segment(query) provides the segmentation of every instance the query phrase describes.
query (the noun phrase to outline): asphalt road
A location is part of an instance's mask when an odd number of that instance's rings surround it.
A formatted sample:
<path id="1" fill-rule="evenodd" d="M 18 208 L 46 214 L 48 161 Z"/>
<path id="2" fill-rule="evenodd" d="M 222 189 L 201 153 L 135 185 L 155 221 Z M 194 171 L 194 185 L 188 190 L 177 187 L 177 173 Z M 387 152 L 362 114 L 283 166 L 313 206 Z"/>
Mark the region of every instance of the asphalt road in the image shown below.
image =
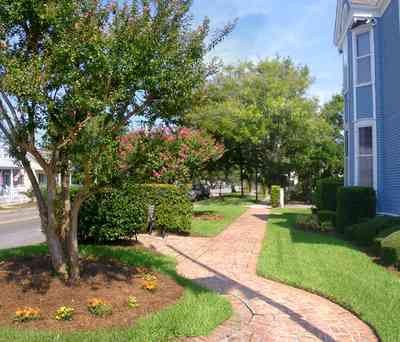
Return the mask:
<path id="1" fill-rule="evenodd" d="M 40 229 L 40 220 L 36 208 L 18 208 L 20 209 L 0 210 L 0 249 L 10 248 L 35 244 L 45 241 L 45 238 Z"/>

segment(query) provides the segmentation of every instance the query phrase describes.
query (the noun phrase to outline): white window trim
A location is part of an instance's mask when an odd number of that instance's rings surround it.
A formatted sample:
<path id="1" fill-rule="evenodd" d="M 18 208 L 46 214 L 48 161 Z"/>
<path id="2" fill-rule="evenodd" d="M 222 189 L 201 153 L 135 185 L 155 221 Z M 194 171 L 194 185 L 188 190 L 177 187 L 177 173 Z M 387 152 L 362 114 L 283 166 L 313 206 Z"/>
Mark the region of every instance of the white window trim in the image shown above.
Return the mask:
<path id="1" fill-rule="evenodd" d="M 367 24 L 352 30 L 352 48 L 353 56 L 352 60 L 353 74 L 353 91 L 354 105 L 353 122 L 357 122 L 357 88 L 359 88 L 372 85 L 372 93 L 373 117 L 375 120 L 376 116 L 376 99 L 375 60 L 375 52 L 374 27 L 368 24 Z M 366 56 L 370 56 L 371 70 L 371 82 L 361 84 L 357 84 L 358 77 L 357 73 L 358 69 L 357 60 Z M 357 36 L 366 32 L 370 32 L 370 54 L 365 56 L 357 57 Z"/>
<path id="2" fill-rule="evenodd" d="M 371 119 L 367 120 L 360 120 L 355 123 L 355 141 L 354 152 L 355 159 L 354 157 L 355 167 L 355 184 L 359 186 L 359 160 L 358 162 L 359 154 L 359 128 L 366 127 L 372 127 L 372 142 L 373 164 L 373 186 L 376 191 L 377 189 L 377 183 L 378 177 L 377 172 L 378 168 L 377 157 L 377 150 L 376 127 L 376 121 Z"/>
<path id="3" fill-rule="evenodd" d="M 343 80 L 343 92 L 345 96 L 350 90 L 350 63 L 349 52 L 347 35 L 344 39 L 343 46 L 343 68 L 343 77 L 347 77 Z M 345 59 L 347 59 L 347 71 L 345 68 Z"/>

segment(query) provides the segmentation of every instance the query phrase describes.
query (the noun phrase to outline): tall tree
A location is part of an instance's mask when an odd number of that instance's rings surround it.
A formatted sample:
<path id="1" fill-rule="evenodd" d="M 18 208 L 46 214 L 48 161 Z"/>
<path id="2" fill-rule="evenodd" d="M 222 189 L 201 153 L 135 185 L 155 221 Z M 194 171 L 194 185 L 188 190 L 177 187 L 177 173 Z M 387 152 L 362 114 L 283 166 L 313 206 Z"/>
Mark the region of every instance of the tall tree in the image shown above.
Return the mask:
<path id="1" fill-rule="evenodd" d="M 233 161 L 240 167 L 242 178 L 247 174 L 255 175 L 269 185 L 276 183 L 284 185 L 286 177 L 297 167 L 295 161 L 310 141 L 307 133 L 312 122 L 320 119 L 317 113 L 317 104 L 314 99 L 309 99 L 306 94 L 312 82 L 312 78 L 307 67 L 295 65 L 291 59 L 274 58 L 265 60 L 258 63 L 242 63 L 237 66 L 229 66 L 210 81 L 206 88 L 204 102 L 193 112 L 188 117 L 189 121 L 196 126 L 204 127 L 225 142 L 226 154 L 222 161 Z"/>
<path id="2" fill-rule="evenodd" d="M 76 282 L 79 278 L 79 255 L 77 239 L 77 223 L 80 206 L 86 197 L 105 183 L 115 161 L 116 135 L 127 126 L 131 118 L 140 115 L 155 120 L 159 118 L 174 120 L 192 104 L 194 94 L 214 68 L 204 63 L 202 58 L 233 28 L 229 24 L 206 45 L 205 40 L 210 29 L 207 19 L 198 28 L 193 28 L 189 12 L 191 0 L 144 0 L 128 1 L 121 6 L 115 1 L 89 0 L 0 0 L 0 128 L 7 140 L 12 154 L 24 167 L 33 187 L 54 270 L 64 278 Z M 68 182 L 72 164 L 82 171 L 82 187 L 72 201 Z M 30 163 L 31 157 L 40 164 L 48 178 L 47 195 L 43 197 Z M 59 174 L 61 178 L 60 190 L 56 185 Z"/>

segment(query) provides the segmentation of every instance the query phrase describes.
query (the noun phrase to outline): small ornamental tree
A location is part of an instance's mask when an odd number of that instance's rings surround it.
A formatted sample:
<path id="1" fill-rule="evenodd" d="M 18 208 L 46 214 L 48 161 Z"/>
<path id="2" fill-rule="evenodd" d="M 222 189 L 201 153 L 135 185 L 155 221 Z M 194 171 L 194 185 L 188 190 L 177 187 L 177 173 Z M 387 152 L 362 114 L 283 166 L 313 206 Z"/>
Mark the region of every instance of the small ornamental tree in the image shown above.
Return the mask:
<path id="1" fill-rule="evenodd" d="M 135 131 L 120 138 L 120 152 L 124 170 L 133 178 L 143 183 L 163 183 L 167 184 L 182 183 L 187 183 L 199 176 L 209 162 L 218 160 L 223 154 L 223 146 L 216 143 L 215 139 L 205 132 L 201 130 L 195 130 L 187 128 L 181 128 L 174 131 L 170 129 L 160 128 L 148 131 L 142 130 Z"/>
<path id="2" fill-rule="evenodd" d="M 176 113 L 184 113 L 192 104 L 194 96 L 214 67 L 203 62 L 205 54 L 219 42 L 233 26 L 228 25 L 206 46 L 205 41 L 209 31 L 209 25 L 207 20 L 194 29 L 189 13 L 191 0 L 145 0 L 127 1 L 124 5 L 117 1 L 91 0 L 0 0 L 0 129 L 8 143 L 11 153 L 23 166 L 32 184 L 39 209 L 42 227 L 46 237 L 54 270 L 66 280 L 75 281 L 79 280 L 79 257 L 77 237 L 79 207 L 88 195 L 109 182 L 111 176 L 115 174 L 117 144 L 116 137 L 128 124 L 131 118 L 137 115 L 170 120 L 177 119 Z M 47 194 L 43 195 L 30 164 L 32 158 L 40 164 L 48 179 Z M 80 172 L 82 187 L 72 200 L 69 182 L 72 166 Z"/>

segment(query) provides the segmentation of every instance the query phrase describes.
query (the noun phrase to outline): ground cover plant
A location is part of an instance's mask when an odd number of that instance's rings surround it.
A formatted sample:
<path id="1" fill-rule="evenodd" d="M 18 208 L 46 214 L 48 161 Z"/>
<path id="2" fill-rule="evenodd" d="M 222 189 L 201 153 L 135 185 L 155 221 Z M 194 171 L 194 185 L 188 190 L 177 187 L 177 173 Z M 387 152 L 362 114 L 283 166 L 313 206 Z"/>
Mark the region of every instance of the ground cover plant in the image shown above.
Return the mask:
<path id="1" fill-rule="evenodd" d="M 400 313 L 400 290 L 398 276 L 373 262 L 371 258 L 348 242 L 331 235 L 320 234 L 299 230 L 294 228 L 296 217 L 300 214 L 309 214 L 309 210 L 288 209 L 286 210 L 274 210 L 270 216 L 267 231 L 257 269 L 259 275 L 318 293 L 350 309 L 374 328 L 382 341 L 387 342 L 397 341 L 400 334 L 400 328 L 397 317 Z"/>
<path id="2" fill-rule="evenodd" d="M 72 300 L 77 292 L 81 292 L 80 285 L 71 288 L 71 293 L 63 292 L 62 301 L 66 308 L 62 308 L 55 300 L 61 296 L 50 296 L 53 288 L 48 279 L 42 272 L 30 278 L 26 267 L 22 273 L 29 281 L 21 285 L 26 292 L 25 302 L 39 300 L 36 309 L 40 309 L 40 319 L 21 323 L 12 323 L 15 312 L 5 296 L 1 297 L 0 324 L 0 341 L 32 341 L 36 342 L 59 341 L 106 341 L 127 340 L 148 342 L 149 341 L 168 341 L 176 337 L 207 335 L 218 325 L 230 316 L 232 311 L 229 302 L 216 294 L 206 290 L 176 275 L 174 259 L 155 254 L 142 248 L 93 246 L 85 246 L 80 250 L 85 259 L 82 266 L 82 284 L 88 279 L 94 279 L 95 297 L 92 290 L 85 292 L 85 300 Z M 0 251 L 0 267 L 13 267 L 19 269 L 21 264 L 15 264 L 12 260 L 45 260 L 44 256 L 48 249 L 43 245 Z M 102 317 L 92 316 L 88 311 L 88 304 L 97 304 L 101 302 L 112 305 L 112 314 Z M 140 286 L 144 277 L 150 274 L 157 277 L 157 284 L 159 291 L 148 291 Z M 108 286 L 100 282 L 98 262 L 106 268 L 104 275 L 108 275 Z M 69 320 L 55 318 L 55 311 L 62 316 L 69 309 L 74 309 L 73 318 Z M 129 287 L 122 286 L 127 278 L 131 281 Z M 5 288 L 4 279 L 0 279 L 0 289 Z M 47 305 L 39 301 L 45 295 Z M 59 282 L 59 278 L 53 277 L 50 282 Z M 57 331 L 51 332 L 50 322 Z M 155 302 L 159 302 L 157 310 L 152 310 L 155 306 Z M 9 285 L 16 283 L 12 281 Z M 88 326 L 89 321 L 92 326 Z"/>
<path id="3" fill-rule="evenodd" d="M 195 236 L 201 236 L 210 237 L 218 235 L 246 211 L 246 206 L 254 203 L 253 197 L 225 196 L 221 198 L 215 198 L 198 202 L 194 205 L 194 217 L 192 221 L 192 227 L 191 234 Z"/>

